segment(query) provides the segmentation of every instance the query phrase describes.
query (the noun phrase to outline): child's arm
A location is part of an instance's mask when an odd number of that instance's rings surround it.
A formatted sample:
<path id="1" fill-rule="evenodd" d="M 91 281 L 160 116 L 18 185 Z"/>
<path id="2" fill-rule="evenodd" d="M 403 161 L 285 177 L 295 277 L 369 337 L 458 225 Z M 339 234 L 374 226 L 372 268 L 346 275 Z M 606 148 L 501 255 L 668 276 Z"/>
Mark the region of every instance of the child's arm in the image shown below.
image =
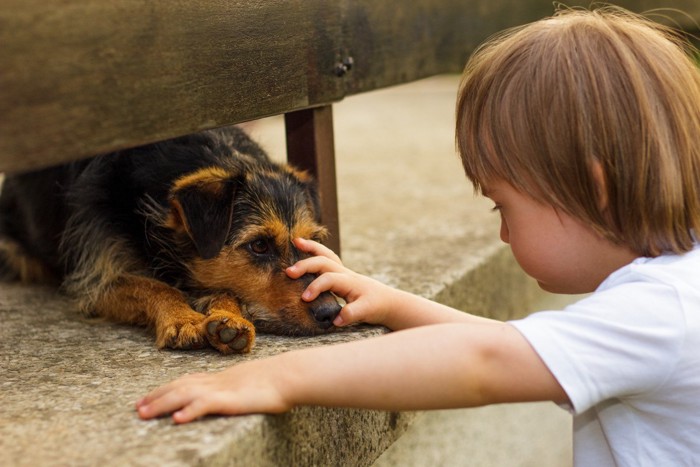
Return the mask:
<path id="1" fill-rule="evenodd" d="M 330 290 L 344 298 L 347 302 L 334 324 L 340 326 L 361 322 L 383 325 L 393 330 L 398 330 L 431 324 L 462 322 L 469 323 L 486 323 L 495 321 L 465 313 L 429 300 L 388 286 L 370 278 L 354 272 L 344 267 L 338 256 L 322 245 L 311 240 L 295 239 L 295 246 L 313 256 L 299 262 L 287 269 L 287 274 L 292 278 L 298 278 L 308 273 L 321 275 L 309 285 L 302 298 L 308 301 L 315 299 L 322 291 Z"/>
<path id="2" fill-rule="evenodd" d="M 294 240 L 298 247 L 315 256 L 301 261 L 286 271 L 293 279 L 307 273 L 321 274 L 304 292 L 304 300 L 311 300 L 322 291 L 331 290 L 346 299 L 347 303 L 342 312 L 340 325 L 361 321 L 405 330 L 376 338 L 339 345 L 306 349 L 238 365 L 218 373 L 186 376 L 153 391 L 137 404 L 139 415 L 146 420 L 172 411 L 175 422 L 184 423 L 207 414 L 236 414 L 286 411 L 298 405 L 341 406 L 393 410 L 430 409 L 473 406 L 501 402 L 548 400 L 564 403 L 566 395 L 534 350 L 520 333 L 508 324 L 467 314 L 392 288 L 347 269 L 331 251 L 312 241 Z"/>
<path id="3" fill-rule="evenodd" d="M 175 423 L 185 423 L 207 414 L 279 413 L 300 405 L 336 406 L 391 410 L 405 410 L 465 407 L 504 402 L 550 400 L 560 403 L 567 400 L 565 393 L 529 344 L 516 329 L 505 323 L 492 322 L 483 324 L 460 324 L 425 326 L 352 343 L 313 348 L 281 354 L 272 358 L 247 362 L 218 373 L 186 376 L 153 391 L 136 405 L 141 418 L 149 419 L 172 411 Z"/>

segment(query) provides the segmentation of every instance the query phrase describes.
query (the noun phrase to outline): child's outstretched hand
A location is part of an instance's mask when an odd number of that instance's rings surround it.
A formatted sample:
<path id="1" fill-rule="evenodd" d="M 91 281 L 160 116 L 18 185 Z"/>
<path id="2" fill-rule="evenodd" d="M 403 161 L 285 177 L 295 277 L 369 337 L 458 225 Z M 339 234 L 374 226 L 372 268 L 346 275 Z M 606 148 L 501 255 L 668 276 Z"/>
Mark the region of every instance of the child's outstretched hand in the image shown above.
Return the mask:
<path id="1" fill-rule="evenodd" d="M 253 361 L 231 367 L 221 372 L 213 373 L 189 374 L 153 390 L 135 404 L 140 418 L 145 420 L 171 413 L 174 423 L 187 423 L 208 414 L 233 415 L 256 413 L 280 413 L 289 410 L 291 406 L 282 395 L 282 388 L 278 385 L 283 384 L 284 369 L 277 366 L 279 358 Z"/>
<path id="2" fill-rule="evenodd" d="M 312 301 L 321 293 L 325 291 L 331 291 L 344 299 L 347 303 L 334 321 L 334 325 L 339 327 L 359 322 L 374 324 L 386 324 L 386 313 L 392 309 L 393 296 L 396 290 L 368 277 L 356 273 L 345 267 L 338 256 L 328 248 L 311 240 L 298 238 L 293 240 L 296 247 L 312 256 L 298 262 L 286 270 L 287 275 L 292 279 L 296 279 L 306 274 L 316 274 L 320 275 L 307 287 L 301 298 L 306 301 Z"/>

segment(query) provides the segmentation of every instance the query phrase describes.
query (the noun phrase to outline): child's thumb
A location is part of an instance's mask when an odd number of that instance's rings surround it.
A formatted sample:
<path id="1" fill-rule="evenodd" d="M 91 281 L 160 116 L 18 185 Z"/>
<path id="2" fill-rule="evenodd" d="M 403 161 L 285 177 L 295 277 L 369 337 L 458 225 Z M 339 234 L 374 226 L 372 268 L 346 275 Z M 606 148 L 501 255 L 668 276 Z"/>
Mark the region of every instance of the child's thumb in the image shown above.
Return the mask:
<path id="1" fill-rule="evenodd" d="M 333 322 L 336 327 L 340 327 L 349 325 L 355 323 L 357 319 L 354 312 L 354 307 L 351 306 L 351 304 L 345 304 Z"/>

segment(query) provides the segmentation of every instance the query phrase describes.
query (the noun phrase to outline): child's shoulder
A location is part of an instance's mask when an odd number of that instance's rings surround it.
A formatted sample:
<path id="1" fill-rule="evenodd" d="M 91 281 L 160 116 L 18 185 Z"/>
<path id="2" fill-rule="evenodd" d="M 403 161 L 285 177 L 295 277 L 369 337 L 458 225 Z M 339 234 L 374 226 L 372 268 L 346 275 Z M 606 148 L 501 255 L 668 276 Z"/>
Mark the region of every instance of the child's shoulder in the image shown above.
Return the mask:
<path id="1" fill-rule="evenodd" d="M 671 334 L 679 333 L 679 335 L 687 333 L 697 334 L 700 340 L 700 260 L 700 245 L 696 245 L 693 250 L 681 255 L 671 254 L 651 258 L 639 258 L 610 275 L 598 288 L 595 292 L 572 307 L 576 311 L 604 317 L 604 321 L 626 323 L 624 327 L 633 328 L 642 327 L 658 329 L 675 329 Z"/>
<path id="2" fill-rule="evenodd" d="M 692 250 L 683 254 L 665 254 L 653 258 L 645 257 L 638 258 L 609 276 L 599 287 L 598 291 L 606 290 L 626 283 L 637 282 L 652 282 L 670 285 L 675 288 L 679 286 L 688 286 L 700 293 L 700 274 L 696 274 L 700 269 L 700 244 L 696 244 Z"/>

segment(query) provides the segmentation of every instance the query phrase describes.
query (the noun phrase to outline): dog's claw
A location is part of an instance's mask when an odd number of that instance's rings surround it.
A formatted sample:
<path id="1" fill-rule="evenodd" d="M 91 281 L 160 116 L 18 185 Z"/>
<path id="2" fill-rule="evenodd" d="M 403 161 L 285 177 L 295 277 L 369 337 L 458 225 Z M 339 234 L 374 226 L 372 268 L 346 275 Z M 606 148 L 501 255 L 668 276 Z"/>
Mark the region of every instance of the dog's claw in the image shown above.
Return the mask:
<path id="1" fill-rule="evenodd" d="M 193 323 L 185 321 L 179 322 L 175 321 L 161 327 L 157 331 L 157 344 L 158 348 L 168 348 L 182 350 L 199 349 L 206 345 L 207 342 L 201 334 L 201 328 L 196 327 Z"/>
<path id="2" fill-rule="evenodd" d="M 178 345 L 171 345 L 171 347 L 176 348 L 180 350 L 195 350 L 204 348 L 205 344 L 203 341 L 195 340 Z"/>

